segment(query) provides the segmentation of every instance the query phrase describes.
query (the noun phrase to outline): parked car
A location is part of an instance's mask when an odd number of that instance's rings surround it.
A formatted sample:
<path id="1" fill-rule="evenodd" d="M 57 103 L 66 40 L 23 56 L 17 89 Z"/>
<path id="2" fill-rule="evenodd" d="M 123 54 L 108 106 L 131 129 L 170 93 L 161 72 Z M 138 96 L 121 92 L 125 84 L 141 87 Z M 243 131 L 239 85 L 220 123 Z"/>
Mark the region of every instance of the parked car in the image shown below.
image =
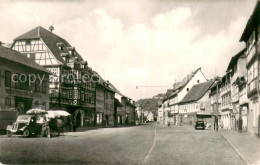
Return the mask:
<path id="1" fill-rule="evenodd" d="M 44 126 L 45 126 L 46 123 L 42 122 L 37 122 L 37 118 L 39 121 L 39 116 L 35 115 L 19 115 L 16 121 L 12 125 L 8 125 L 6 131 L 7 129 L 7 136 L 10 137 L 14 134 L 23 135 L 24 137 L 28 137 L 33 135 L 36 136 L 41 134 Z"/>
<path id="2" fill-rule="evenodd" d="M 197 129 L 201 129 L 205 130 L 205 122 L 203 121 L 196 121 L 195 126 L 196 131 Z"/>

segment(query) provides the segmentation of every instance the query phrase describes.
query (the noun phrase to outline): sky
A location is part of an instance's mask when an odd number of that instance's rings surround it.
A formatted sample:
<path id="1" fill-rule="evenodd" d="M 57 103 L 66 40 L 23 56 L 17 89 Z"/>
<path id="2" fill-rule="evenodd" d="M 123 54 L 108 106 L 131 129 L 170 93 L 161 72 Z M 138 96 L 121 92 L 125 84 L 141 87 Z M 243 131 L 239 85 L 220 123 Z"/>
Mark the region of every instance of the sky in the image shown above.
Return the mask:
<path id="1" fill-rule="evenodd" d="M 89 66 L 98 72 L 104 79 L 108 80 L 116 86 L 123 94 L 135 100 L 142 98 L 149 98 L 159 93 L 165 93 L 167 89 L 170 89 L 175 81 L 179 81 L 188 74 L 200 67 L 208 80 L 217 75 L 222 76 L 225 72 L 231 57 L 244 48 L 245 44 L 239 41 L 246 24 L 256 4 L 256 0 L 80 0 L 76 1 L 68 0 L 31 0 L 27 1 L 7 0 L 0 0 L 0 41 L 7 43 L 12 43 L 14 38 L 38 26 L 48 29 L 50 25 L 54 26 L 54 33 L 67 40 L 81 55 L 88 62 Z"/>

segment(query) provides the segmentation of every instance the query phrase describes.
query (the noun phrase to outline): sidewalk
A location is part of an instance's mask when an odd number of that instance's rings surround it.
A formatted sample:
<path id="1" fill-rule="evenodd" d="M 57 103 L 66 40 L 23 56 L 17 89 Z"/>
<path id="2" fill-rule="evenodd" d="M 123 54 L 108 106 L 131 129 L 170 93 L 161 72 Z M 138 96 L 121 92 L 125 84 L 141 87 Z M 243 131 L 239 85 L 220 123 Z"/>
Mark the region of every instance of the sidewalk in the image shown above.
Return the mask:
<path id="1" fill-rule="evenodd" d="M 222 130 L 219 131 L 219 132 L 227 141 L 234 149 L 245 162 L 246 164 L 251 165 L 260 165 L 260 138 L 259 140 L 256 136 L 252 136 L 246 133 L 240 133 L 232 131 Z"/>

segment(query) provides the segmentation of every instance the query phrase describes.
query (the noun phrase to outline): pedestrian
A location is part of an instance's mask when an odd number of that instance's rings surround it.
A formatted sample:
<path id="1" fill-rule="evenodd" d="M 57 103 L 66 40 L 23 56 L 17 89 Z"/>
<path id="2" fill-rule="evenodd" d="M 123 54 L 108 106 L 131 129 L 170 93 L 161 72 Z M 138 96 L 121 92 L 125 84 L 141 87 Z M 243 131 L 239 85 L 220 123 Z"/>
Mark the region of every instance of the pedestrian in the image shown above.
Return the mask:
<path id="1" fill-rule="evenodd" d="M 73 119 L 73 123 L 72 121 L 73 127 L 73 131 L 76 132 L 76 131 L 77 127 L 76 129 L 77 125 L 76 127 L 77 122 L 76 119 L 76 115 Z"/>

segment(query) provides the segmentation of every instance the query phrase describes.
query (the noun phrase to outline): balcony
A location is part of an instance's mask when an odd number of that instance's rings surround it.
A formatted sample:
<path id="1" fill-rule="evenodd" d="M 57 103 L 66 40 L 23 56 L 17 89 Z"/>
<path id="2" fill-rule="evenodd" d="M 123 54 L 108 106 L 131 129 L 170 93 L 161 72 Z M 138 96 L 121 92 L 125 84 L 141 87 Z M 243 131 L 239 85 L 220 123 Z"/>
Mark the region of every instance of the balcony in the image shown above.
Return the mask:
<path id="1" fill-rule="evenodd" d="M 230 109 L 232 109 L 233 108 L 231 104 L 232 103 L 225 103 L 227 104 L 222 104 L 220 107 L 221 110 Z"/>
<path id="2" fill-rule="evenodd" d="M 221 95 L 223 95 L 231 91 L 231 85 L 229 84 L 221 88 L 220 96 Z"/>

